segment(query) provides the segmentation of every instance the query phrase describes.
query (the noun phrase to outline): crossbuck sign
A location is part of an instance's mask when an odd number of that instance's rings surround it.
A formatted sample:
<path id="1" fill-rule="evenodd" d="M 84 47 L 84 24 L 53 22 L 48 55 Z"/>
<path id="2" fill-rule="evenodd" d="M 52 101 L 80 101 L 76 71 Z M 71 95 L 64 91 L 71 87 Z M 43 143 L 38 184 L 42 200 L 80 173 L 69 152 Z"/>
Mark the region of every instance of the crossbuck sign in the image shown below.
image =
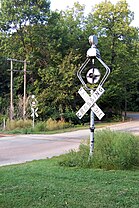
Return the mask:
<path id="1" fill-rule="evenodd" d="M 79 110 L 76 114 L 79 119 L 81 119 L 90 108 L 91 108 L 91 109 L 98 118 L 100 121 L 105 114 L 103 112 L 96 103 L 96 102 L 104 92 L 105 91 L 102 87 L 102 86 L 99 85 L 96 90 L 95 90 L 91 96 L 89 96 L 89 94 L 85 91 L 83 87 L 80 88 L 78 92 L 83 99 L 84 99 L 85 103 Z"/>

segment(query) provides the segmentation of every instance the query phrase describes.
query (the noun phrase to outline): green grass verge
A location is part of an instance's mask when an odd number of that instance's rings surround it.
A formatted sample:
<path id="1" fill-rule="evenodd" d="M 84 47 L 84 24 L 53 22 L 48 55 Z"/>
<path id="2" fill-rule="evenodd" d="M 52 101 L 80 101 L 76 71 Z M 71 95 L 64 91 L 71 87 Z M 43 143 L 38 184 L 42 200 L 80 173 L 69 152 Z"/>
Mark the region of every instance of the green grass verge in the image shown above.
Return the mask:
<path id="1" fill-rule="evenodd" d="M 8 130 L 8 131 L 6 130 L 0 131 L 0 133 L 11 134 L 52 134 L 61 133 L 75 131 L 85 129 L 89 129 L 89 124 L 84 124 L 86 125 L 77 125 L 72 127 L 66 128 L 55 130 L 39 131 L 35 129 L 31 128 L 20 128 L 12 130 Z M 95 128 L 100 128 L 105 127 L 119 123 L 120 122 L 109 122 L 103 123 L 99 122 L 101 123 L 96 123 L 95 126 Z"/>
<path id="2" fill-rule="evenodd" d="M 139 170 L 133 171 L 107 171 L 96 169 L 97 170 L 89 169 L 85 169 L 61 167 L 58 164 L 59 158 L 54 158 L 52 159 L 36 161 L 20 165 L 16 165 L 10 166 L 0 167 L 0 208 L 68 208 L 126 208 L 124 207 L 133 208 L 138 208 L 139 204 Z"/>

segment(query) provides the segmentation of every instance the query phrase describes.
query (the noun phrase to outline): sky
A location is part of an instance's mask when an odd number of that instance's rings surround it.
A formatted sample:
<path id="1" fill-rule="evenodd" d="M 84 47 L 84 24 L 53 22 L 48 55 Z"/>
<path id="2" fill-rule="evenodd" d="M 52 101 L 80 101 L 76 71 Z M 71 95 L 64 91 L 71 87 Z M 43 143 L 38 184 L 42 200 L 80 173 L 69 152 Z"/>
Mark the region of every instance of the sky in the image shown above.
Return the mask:
<path id="1" fill-rule="evenodd" d="M 134 11 L 134 21 L 132 23 L 133 26 L 139 27 L 139 0 L 126 0 L 129 6 L 129 8 L 133 13 Z M 63 0 L 51 0 L 51 10 L 53 10 L 53 11 L 57 9 L 60 10 L 64 10 L 68 7 L 66 6 L 72 7 L 75 1 L 76 3 L 76 0 L 67 0 L 69 1 Z M 94 5 L 99 3 L 103 0 L 77 0 L 81 5 L 84 4 L 86 8 L 86 12 L 90 12 L 93 5 L 94 7 Z M 113 3 L 119 2 L 118 1 L 118 0 L 109 0 Z"/>

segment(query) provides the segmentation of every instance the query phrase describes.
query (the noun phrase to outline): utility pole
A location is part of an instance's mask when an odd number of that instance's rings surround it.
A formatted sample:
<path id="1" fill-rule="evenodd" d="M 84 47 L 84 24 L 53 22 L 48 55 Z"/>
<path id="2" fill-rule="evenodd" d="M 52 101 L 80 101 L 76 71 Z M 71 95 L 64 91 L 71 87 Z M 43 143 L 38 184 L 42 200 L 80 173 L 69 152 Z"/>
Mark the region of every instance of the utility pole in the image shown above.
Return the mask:
<path id="1" fill-rule="evenodd" d="M 2 7 L 2 0 L 0 0 L 0 10 Z"/>
<path id="2" fill-rule="evenodd" d="M 14 111 L 13 98 L 13 72 L 15 71 L 19 72 L 23 72 L 24 74 L 24 88 L 23 103 L 23 119 L 25 119 L 26 109 L 26 79 L 27 67 L 27 63 L 26 58 L 23 62 L 23 60 L 20 60 L 8 58 L 7 60 L 11 62 L 11 70 L 10 68 L 11 74 L 11 79 L 10 84 L 11 82 L 10 86 L 11 84 L 10 91 L 10 120 L 12 120 L 14 115 Z M 24 63 L 24 69 L 22 70 L 13 70 L 13 62 L 17 62 Z"/>
<path id="3" fill-rule="evenodd" d="M 13 61 L 14 60 L 10 59 L 11 65 L 11 75 L 10 88 L 10 120 L 14 119 L 13 118 L 14 112 L 13 97 Z"/>
<path id="4" fill-rule="evenodd" d="M 26 73 L 27 63 L 25 59 L 24 62 L 24 90 L 23 103 L 23 118 L 25 121 L 26 107 Z"/>

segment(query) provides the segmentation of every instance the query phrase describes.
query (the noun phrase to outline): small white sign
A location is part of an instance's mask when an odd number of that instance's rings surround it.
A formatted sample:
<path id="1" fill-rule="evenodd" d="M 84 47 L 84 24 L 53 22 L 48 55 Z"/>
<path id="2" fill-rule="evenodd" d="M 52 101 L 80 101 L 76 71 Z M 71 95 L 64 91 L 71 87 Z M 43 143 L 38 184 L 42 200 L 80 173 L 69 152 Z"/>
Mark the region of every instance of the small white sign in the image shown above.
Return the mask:
<path id="1" fill-rule="evenodd" d="M 31 117 L 35 117 L 34 116 L 38 117 L 38 112 L 37 114 L 38 108 L 34 109 L 35 108 L 31 107 L 32 112 Z"/>
<path id="2" fill-rule="evenodd" d="M 97 83 L 99 81 L 100 77 L 100 73 L 98 69 L 97 68 L 93 68 L 88 71 L 86 76 L 88 83 L 93 84 Z"/>
<path id="3" fill-rule="evenodd" d="M 38 117 L 38 112 L 37 114 L 38 108 L 36 108 L 35 111 L 35 116 Z"/>

